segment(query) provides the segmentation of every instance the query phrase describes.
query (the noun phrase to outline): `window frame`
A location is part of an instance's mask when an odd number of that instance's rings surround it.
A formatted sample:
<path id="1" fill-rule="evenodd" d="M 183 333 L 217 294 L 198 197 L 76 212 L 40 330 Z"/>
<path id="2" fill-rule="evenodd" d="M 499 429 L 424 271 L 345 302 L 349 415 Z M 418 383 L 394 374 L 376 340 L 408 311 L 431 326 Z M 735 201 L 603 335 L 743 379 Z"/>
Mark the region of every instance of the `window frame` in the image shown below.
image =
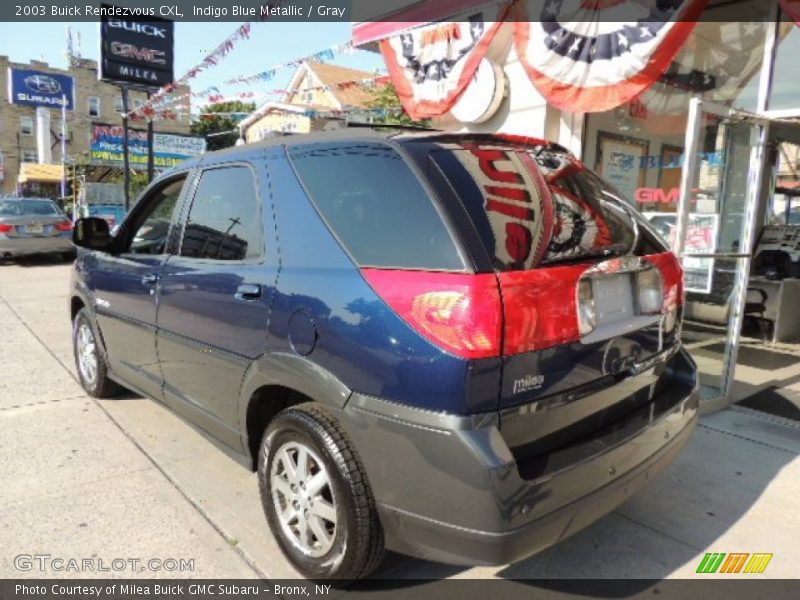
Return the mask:
<path id="1" fill-rule="evenodd" d="M 174 255 L 177 259 L 207 264 L 231 265 L 264 264 L 267 260 L 266 246 L 267 242 L 267 232 L 263 225 L 264 214 L 263 209 L 264 199 L 262 198 L 260 180 L 255 165 L 248 161 L 241 160 L 237 161 L 199 165 L 195 169 L 191 189 L 186 192 L 185 207 L 181 216 L 179 225 L 180 229 Z M 253 181 L 257 202 L 257 214 L 253 216 L 261 225 L 261 242 L 258 256 L 237 260 L 233 260 L 213 258 L 200 258 L 181 255 L 185 232 L 202 178 L 203 174 L 209 171 L 242 167 L 249 169 Z"/>
<path id="2" fill-rule="evenodd" d="M 38 162 L 38 153 L 36 150 L 28 149 L 22 149 L 20 156 L 20 164 L 34 164 Z M 30 160 L 26 159 L 26 156 L 31 156 L 34 157 Z"/>
<path id="3" fill-rule="evenodd" d="M 19 130 L 21 135 L 26 136 L 31 136 L 31 137 L 35 135 L 35 128 L 34 117 L 27 115 L 20 115 L 20 126 Z M 29 131 L 25 131 L 24 123 L 30 123 Z"/>
<path id="4" fill-rule="evenodd" d="M 453 220 L 442 199 L 414 157 L 404 145 L 385 138 L 355 137 L 351 139 L 307 142 L 283 146 L 285 157 L 294 175 L 310 204 L 329 232 L 354 265 L 360 268 L 373 268 L 369 265 L 362 265 L 356 258 L 322 213 L 296 166 L 290 150 L 323 145 L 356 143 L 361 144 L 378 144 L 386 146 L 394 150 L 405 164 L 430 199 L 462 262 L 463 268 L 458 270 L 448 269 L 415 269 L 403 266 L 388 267 L 379 265 L 374 268 L 385 269 L 395 268 L 408 271 L 414 270 L 451 273 L 474 274 L 480 272 L 471 254 L 465 246 L 465 241 L 457 225 Z"/>
<path id="5" fill-rule="evenodd" d="M 99 96 L 87 96 L 87 113 L 90 118 L 96 117 L 99 118 L 102 113 L 102 107 L 101 100 Z M 94 113 L 92 109 L 93 100 L 96 101 L 97 109 Z"/>
<path id="6" fill-rule="evenodd" d="M 147 215 L 152 213 L 151 206 L 153 202 L 153 197 L 165 188 L 180 179 L 184 180 L 169 226 L 165 251 L 161 254 L 148 256 L 170 256 L 175 254 L 175 228 L 180 226 L 184 202 L 189 189 L 194 183 L 194 175 L 191 168 L 170 174 L 162 179 L 156 180 L 146 189 L 141 198 L 135 205 L 122 222 L 115 243 L 114 254 L 126 257 L 137 257 L 146 255 L 130 252 L 130 247 L 136 232 L 145 221 L 140 219 L 143 212 Z"/>

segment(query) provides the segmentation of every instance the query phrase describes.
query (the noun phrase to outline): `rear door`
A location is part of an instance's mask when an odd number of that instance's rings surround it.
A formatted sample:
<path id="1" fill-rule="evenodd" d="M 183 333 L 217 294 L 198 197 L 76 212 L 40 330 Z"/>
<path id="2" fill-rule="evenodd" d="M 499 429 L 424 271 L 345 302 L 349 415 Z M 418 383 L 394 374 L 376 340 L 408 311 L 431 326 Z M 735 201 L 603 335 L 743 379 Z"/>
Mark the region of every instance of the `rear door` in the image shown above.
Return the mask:
<path id="1" fill-rule="evenodd" d="M 252 361 L 263 354 L 266 344 L 270 301 L 274 290 L 278 266 L 275 248 L 270 249 L 266 239 L 267 226 L 271 213 L 264 204 L 269 201 L 265 173 L 247 162 L 209 166 L 200 173 L 184 226 L 180 251 L 166 263 L 159 282 L 158 331 L 158 354 L 165 381 L 164 393 L 165 401 L 223 439 L 238 443 L 238 394 L 245 371 Z"/>
<path id="2" fill-rule="evenodd" d="M 572 400 L 616 385 L 649 360 L 673 347 L 678 333 L 677 305 L 681 299 L 680 276 L 676 261 L 646 223 L 619 194 L 570 155 L 545 145 L 484 141 L 444 142 L 432 145 L 428 153 L 428 170 L 449 184 L 450 190 L 470 216 L 471 223 L 499 283 L 504 308 L 503 373 L 499 404 L 500 410 L 541 401 L 535 410 L 562 407 L 547 419 L 537 419 L 542 437 L 598 411 L 608 420 L 615 411 L 630 410 L 632 406 L 613 406 L 623 399 L 612 395 L 603 405 L 565 408 Z"/>

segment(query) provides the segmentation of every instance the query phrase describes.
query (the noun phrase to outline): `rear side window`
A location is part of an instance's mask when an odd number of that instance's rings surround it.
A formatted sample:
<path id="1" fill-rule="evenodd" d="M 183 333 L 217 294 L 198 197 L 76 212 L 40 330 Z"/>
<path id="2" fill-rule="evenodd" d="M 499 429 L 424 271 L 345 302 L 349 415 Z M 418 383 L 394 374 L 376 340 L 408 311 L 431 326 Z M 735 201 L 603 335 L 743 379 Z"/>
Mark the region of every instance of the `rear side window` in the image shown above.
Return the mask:
<path id="1" fill-rule="evenodd" d="M 184 231 L 180 255 L 186 257 L 193 258 L 237 261 L 260 257 L 262 253 L 263 235 L 258 196 L 252 171 L 248 167 L 238 166 L 209 169 L 203 172 L 197 187 Z"/>
<path id="2" fill-rule="evenodd" d="M 497 144 L 466 142 L 462 144 L 444 144 L 430 153 L 430 159 L 449 182 L 470 216 L 487 252 L 491 255 L 497 271 L 524 270 L 551 263 L 615 256 L 627 253 L 637 245 L 638 226 L 631 211 L 613 189 L 569 155 L 540 147 L 526 148 Z"/>
<path id="3" fill-rule="evenodd" d="M 381 143 L 354 142 L 302 146 L 289 148 L 289 155 L 314 204 L 329 226 L 360 266 L 441 270 L 464 270 L 464 264 L 456 245 L 429 195 L 401 156 L 391 147 Z"/>

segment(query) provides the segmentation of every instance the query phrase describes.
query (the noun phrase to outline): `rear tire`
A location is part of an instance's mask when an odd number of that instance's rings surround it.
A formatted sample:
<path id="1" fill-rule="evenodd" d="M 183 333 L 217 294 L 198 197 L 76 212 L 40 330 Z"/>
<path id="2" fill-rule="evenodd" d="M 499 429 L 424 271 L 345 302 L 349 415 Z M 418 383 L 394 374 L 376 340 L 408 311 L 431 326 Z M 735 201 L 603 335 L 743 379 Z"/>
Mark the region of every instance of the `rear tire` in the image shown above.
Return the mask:
<path id="1" fill-rule="evenodd" d="M 103 353 L 99 345 L 99 338 L 96 327 L 87 308 L 83 308 L 76 314 L 73 324 L 73 350 L 76 368 L 81 385 L 88 395 L 97 398 L 109 398 L 121 390 L 120 386 L 108 378 L 108 367 Z"/>
<path id="2" fill-rule="evenodd" d="M 366 474 L 351 442 L 335 417 L 319 405 L 308 403 L 286 409 L 276 416 L 264 434 L 259 453 L 258 473 L 262 504 L 271 529 L 285 555 L 299 572 L 310 579 L 338 579 L 341 586 L 366 577 L 379 565 L 384 553 L 384 536 Z"/>

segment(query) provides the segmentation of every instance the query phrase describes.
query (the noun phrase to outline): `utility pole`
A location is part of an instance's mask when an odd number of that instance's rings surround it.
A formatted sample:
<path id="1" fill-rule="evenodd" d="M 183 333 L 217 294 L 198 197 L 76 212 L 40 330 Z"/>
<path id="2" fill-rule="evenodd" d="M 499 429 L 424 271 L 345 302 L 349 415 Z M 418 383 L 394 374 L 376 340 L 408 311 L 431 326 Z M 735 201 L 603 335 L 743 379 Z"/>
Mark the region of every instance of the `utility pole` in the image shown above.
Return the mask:
<path id="1" fill-rule="evenodd" d="M 147 168 L 147 178 L 148 184 L 153 181 L 154 173 L 154 150 L 153 146 L 154 138 L 154 133 L 153 118 L 148 119 L 147 138 L 148 151 Z M 147 99 L 151 100 L 151 93 L 147 92 Z"/>
<path id="2" fill-rule="evenodd" d="M 128 121 L 128 90 L 127 86 L 120 86 L 122 97 L 122 105 L 123 115 L 122 119 L 123 133 L 123 157 L 124 179 L 124 187 L 125 209 L 127 214 L 130 208 L 130 181 L 129 148 Z"/>

